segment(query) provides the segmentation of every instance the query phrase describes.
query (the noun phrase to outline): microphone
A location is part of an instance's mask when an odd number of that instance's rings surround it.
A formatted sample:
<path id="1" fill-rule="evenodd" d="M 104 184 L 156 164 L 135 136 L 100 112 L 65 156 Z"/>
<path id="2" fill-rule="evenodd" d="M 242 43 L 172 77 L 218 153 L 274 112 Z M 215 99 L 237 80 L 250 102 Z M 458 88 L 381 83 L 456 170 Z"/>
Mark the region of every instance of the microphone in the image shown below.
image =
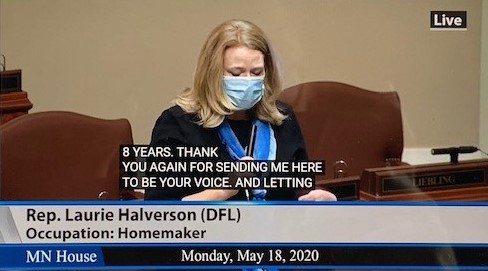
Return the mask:
<path id="1" fill-rule="evenodd" d="M 246 151 L 246 154 L 244 155 L 252 157 L 253 155 L 254 150 L 256 141 L 256 131 L 257 127 L 254 123 L 251 128 L 251 132 L 249 142 L 247 147 L 245 151 Z M 251 194 L 249 190 L 250 189 L 245 189 L 245 194 L 248 201 L 251 200 Z"/>
<path id="2" fill-rule="evenodd" d="M 246 156 L 248 156 L 252 157 L 253 155 L 254 150 L 255 146 L 256 138 L 256 131 L 257 127 L 254 123 L 251 128 L 251 132 L 250 136 L 249 143 L 246 149 Z"/>
<path id="3" fill-rule="evenodd" d="M 461 153 L 473 153 L 479 150 L 477 147 L 473 146 L 462 146 L 458 147 L 438 148 L 431 149 L 431 153 L 432 155 L 445 154 L 449 154 L 451 159 L 450 163 L 458 163 L 458 155 Z"/>
<path id="4" fill-rule="evenodd" d="M 444 154 L 459 153 L 473 153 L 479 150 L 477 149 L 479 148 L 472 146 L 462 146 L 458 147 L 440 148 L 435 148 L 431 150 L 432 155 Z"/>

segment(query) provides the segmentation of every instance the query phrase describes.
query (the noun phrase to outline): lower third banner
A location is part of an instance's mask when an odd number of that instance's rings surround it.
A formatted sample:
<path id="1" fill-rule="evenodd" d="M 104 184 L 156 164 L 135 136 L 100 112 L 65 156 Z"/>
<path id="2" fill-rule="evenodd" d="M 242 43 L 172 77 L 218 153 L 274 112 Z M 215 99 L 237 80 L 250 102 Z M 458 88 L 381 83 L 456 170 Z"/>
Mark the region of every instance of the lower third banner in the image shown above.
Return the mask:
<path id="1" fill-rule="evenodd" d="M 321 245 L 299 244 L 209 244 L 187 245 L 158 245 L 148 244 L 116 245 L 111 244 L 101 245 L 87 245 L 0 245 L 0 269 L 19 268 L 33 270 L 52 268 L 75 268 L 94 269 L 102 267 L 131 267 L 149 269 L 159 269 L 163 268 L 180 269 L 210 268 L 217 269 L 256 267 L 265 267 L 285 269 L 299 266 L 304 269 L 313 268 L 334 268 L 338 269 L 355 267 L 362 268 L 378 267 L 382 268 L 415 267 L 455 267 L 460 269 L 479 268 L 488 267 L 488 245 L 458 245 L 436 244 L 409 245 L 401 244 L 325 244 Z"/>

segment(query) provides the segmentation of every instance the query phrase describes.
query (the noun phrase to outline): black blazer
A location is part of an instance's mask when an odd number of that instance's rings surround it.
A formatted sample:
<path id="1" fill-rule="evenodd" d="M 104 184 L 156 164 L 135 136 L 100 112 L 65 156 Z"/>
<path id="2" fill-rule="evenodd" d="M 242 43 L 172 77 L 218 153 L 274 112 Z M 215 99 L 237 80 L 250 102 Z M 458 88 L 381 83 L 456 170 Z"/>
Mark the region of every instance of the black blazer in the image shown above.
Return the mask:
<path id="1" fill-rule="evenodd" d="M 163 112 L 156 122 L 152 132 L 151 145 L 161 145 L 165 146 L 170 145 L 199 146 L 218 146 L 220 151 L 219 159 L 228 161 L 232 160 L 221 142 L 216 128 L 205 128 L 197 124 L 197 118 L 195 114 L 189 114 L 183 111 L 181 107 L 177 106 L 173 106 Z M 307 160 L 307 155 L 301 131 L 291 107 L 283 103 L 279 102 L 279 108 L 287 117 L 280 126 L 272 125 L 277 145 L 276 156 L 276 160 L 283 161 L 302 161 Z M 146 189 L 145 196 L 145 200 L 179 200 L 187 195 L 199 192 L 202 189 L 166 189 Z M 297 191 L 294 189 L 268 189 L 266 199 L 269 200 L 291 200 L 296 199 L 299 194 L 303 194 L 306 191 Z M 246 200 L 244 191 L 241 191 L 229 200 Z"/>

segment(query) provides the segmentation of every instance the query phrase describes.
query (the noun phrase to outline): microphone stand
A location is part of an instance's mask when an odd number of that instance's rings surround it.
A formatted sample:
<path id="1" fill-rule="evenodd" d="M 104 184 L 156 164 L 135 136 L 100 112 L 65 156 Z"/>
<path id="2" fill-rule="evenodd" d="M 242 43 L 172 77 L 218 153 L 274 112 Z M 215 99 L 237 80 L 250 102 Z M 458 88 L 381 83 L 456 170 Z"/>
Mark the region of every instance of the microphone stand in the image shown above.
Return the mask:
<path id="1" fill-rule="evenodd" d="M 432 155 L 445 154 L 449 154 L 450 156 L 450 163 L 452 164 L 456 164 L 460 161 L 459 160 L 458 158 L 460 153 L 473 153 L 479 150 L 477 147 L 471 146 L 462 146 L 458 147 L 454 147 L 444 148 L 432 149 L 431 152 Z"/>

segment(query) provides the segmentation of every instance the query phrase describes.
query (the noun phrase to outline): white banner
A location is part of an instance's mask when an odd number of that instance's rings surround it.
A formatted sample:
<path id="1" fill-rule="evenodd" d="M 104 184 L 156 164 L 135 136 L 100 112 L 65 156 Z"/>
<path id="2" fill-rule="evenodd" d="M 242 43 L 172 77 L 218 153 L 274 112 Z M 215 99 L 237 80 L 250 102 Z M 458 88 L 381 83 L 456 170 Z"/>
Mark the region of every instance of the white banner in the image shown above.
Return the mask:
<path id="1" fill-rule="evenodd" d="M 466 205 L 459 206 L 409 205 L 308 204 L 304 205 L 296 204 L 291 205 L 231 203 L 175 204 L 162 205 L 144 204 L 92 204 L 78 202 L 74 204 L 44 205 L 18 205 L 0 206 L 0 242 L 9 243 L 180 243 L 452 243 L 488 244 L 488 206 Z"/>

